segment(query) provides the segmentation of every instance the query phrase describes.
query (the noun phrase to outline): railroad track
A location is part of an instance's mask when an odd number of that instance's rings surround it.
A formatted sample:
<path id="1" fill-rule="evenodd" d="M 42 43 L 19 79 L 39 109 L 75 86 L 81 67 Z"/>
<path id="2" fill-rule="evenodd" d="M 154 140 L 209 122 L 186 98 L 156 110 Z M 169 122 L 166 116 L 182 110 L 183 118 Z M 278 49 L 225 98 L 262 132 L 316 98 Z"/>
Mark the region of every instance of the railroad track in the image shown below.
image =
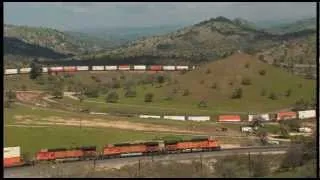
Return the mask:
<path id="1" fill-rule="evenodd" d="M 55 165 L 50 163 L 32 166 L 28 166 L 8 168 L 4 169 L 4 178 L 15 177 L 47 177 L 50 175 L 46 174 L 57 168 L 68 169 L 79 169 L 79 167 L 93 167 L 93 166 L 101 168 L 114 168 L 128 164 L 138 163 L 139 161 L 148 162 L 165 161 L 172 160 L 176 161 L 181 160 L 187 160 L 203 158 L 203 160 L 217 157 L 222 156 L 237 154 L 241 154 L 245 155 L 250 153 L 252 155 L 261 153 L 264 154 L 282 154 L 286 153 L 288 146 L 259 146 L 257 147 L 246 147 L 227 149 L 222 149 L 221 151 L 201 152 L 183 153 L 171 154 L 167 154 L 148 156 L 128 157 L 108 159 L 99 160 L 93 161 L 94 160 L 80 161 L 68 162 L 60 164 Z"/>

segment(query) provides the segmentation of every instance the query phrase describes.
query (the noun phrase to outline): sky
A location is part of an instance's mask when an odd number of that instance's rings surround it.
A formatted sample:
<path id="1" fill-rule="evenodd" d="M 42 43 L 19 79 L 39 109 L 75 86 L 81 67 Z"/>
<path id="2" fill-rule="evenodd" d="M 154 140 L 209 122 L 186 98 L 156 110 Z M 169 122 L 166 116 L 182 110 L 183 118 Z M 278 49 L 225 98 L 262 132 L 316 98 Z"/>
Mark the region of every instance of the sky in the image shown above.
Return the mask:
<path id="1" fill-rule="evenodd" d="M 168 25 L 179 25 L 194 24 L 218 16 L 224 16 L 228 18 L 235 18 L 239 17 L 253 22 L 275 20 L 296 20 L 311 17 L 316 17 L 316 3 L 304 2 L 200 2 L 144 2 L 4 2 L 4 23 L 8 24 L 38 26 L 53 28 L 60 30 L 68 30 L 92 28 L 121 27 L 142 27 Z"/>

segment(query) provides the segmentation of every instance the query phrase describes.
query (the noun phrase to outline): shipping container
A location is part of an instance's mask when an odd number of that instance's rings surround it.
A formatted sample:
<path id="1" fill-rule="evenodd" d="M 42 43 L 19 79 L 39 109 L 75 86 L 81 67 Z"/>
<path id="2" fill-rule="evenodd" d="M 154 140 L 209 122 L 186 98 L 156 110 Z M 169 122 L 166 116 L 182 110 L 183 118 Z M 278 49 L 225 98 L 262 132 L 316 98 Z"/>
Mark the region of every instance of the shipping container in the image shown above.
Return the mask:
<path id="1" fill-rule="evenodd" d="M 146 70 L 146 65 L 134 65 L 134 70 Z"/>
<path id="2" fill-rule="evenodd" d="M 307 127 L 301 127 L 300 129 L 299 127 L 299 132 L 307 133 L 311 133 L 312 131 L 312 129 Z"/>
<path id="3" fill-rule="evenodd" d="M 130 66 L 128 65 L 119 65 L 119 70 L 124 70 L 125 71 L 130 70 Z"/>
<path id="4" fill-rule="evenodd" d="M 104 66 L 92 66 L 92 70 L 95 71 L 104 71 Z"/>
<path id="5" fill-rule="evenodd" d="M 29 73 L 31 70 L 31 68 L 21 68 L 20 71 L 20 73 Z"/>
<path id="6" fill-rule="evenodd" d="M 48 72 L 48 68 L 46 67 L 42 67 L 42 71 L 43 73 L 47 73 Z"/>
<path id="7" fill-rule="evenodd" d="M 188 70 L 190 68 L 187 66 L 176 66 L 176 69 L 179 70 Z"/>
<path id="8" fill-rule="evenodd" d="M 161 71 L 162 69 L 162 65 L 151 65 L 150 68 L 151 71 Z"/>
<path id="9" fill-rule="evenodd" d="M 277 114 L 277 119 L 278 121 L 281 120 L 293 119 L 297 118 L 297 113 L 295 112 L 280 112 L 278 113 Z"/>
<path id="10" fill-rule="evenodd" d="M 241 131 L 244 132 L 253 132 L 253 128 L 251 127 L 241 127 Z"/>
<path id="11" fill-rule="evenodd" d="M 175 70 L 175 66 L 163 66 L 163 70 L 167 71 L 166 70 L 170 71 L 174 70 L 173 71 Z"/>
<path id="12" fill-rule="evenodd" d="M 7 75 L 14 74 L 18 74 L 18 69 L 5 69 L 5 74 L 9 74 Z"/>
<path id="13" fill-rule="evenodd" d="M 7 147 L 5 148 L 4 149 L 4 158 L 20 157 L 21 153 L 20 155 L 20 147 Z"/>
<path id="14" fill-rule="evenodd" d="M 164 119 L 177 120 L 185 121 L 183 120 L 185 120 L 185 116 L 164 116 Z"/>
<path id="15" fill-rule="evenodd" d="M 160 119 L 161 117 L 162 116 L 150 115 L 139 115 L 139 118 L 155 118 Z"/>
<path id="16" fill-rule="evenodd" d="M 240 122 L 241 120 L 240 116 L 238 115 L 220 115 L 218 121 L 221 122 Z"/>
<path id="17" fill-rule="evenodd" d="M 298 111 L 298 113 L 299 119 L 303 119 L 316 118 L 316 111 L 314 110 L 307 110 L 303 111 Z"/>
<path id="18" fill-rule="evenodd" d="M 88 71 L 89 70 L 89 66 L 77 66 L 77 71 Z"/>
<path id="19" fill-rule="evenodd" d="M 263 120 L 266 121 L 270 121 L 270 119 L 269 114 L 259 114 L 255 115 L 248 115 L 248 121 L 252 121 L 256 118 L 260 118 L 259 117 Z"/>
<path id="20" fill-rule="evenodd" d="M 188 116 L 188 120 L 195 121 L 209 121 L 210 120 L 210 116 Z"/>
<path id="21" fill-rule="evenodd" d="M 49 72 L 63 72 L 63 67 L 50 67 L 49 70 Z"/>
<path id="22" fill-rule="evenodd" d="M 109 71 L 110 70 L 117 70 L 117 66 L 105 66 L 105 69 Z"/>
<path id="23" fill-rule="evenodd" d="M 66 72 L 73 72 L 77 71 L 77 67 L 73 66 L 65 66 L 63 68 L 65 73 Z"/>

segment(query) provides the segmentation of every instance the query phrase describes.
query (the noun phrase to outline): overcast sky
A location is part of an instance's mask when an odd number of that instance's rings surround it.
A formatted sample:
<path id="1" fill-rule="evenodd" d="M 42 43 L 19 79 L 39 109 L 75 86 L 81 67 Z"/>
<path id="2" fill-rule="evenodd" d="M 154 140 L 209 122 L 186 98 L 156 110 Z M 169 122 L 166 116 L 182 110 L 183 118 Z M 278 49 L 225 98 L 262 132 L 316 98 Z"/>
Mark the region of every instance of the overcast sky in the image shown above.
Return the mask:
<path id="1" fill-rule="evenodd" d="M 310 17 L 316 17 L 316 3 L 304 2 L 272 2 L 266 3 L 262 2 L 204 2 L 200 3 L 192 2 L 181 2 L 177 3 L 163 2 L 83 2 L 71 2 L 67 3 L 61 2 L 4 2 L 4 23 L 9 24 L 36 26 L 42 26 L 54 28 L 61 30 L 65 30 L 102 27 L 129 27 L 150 26 L 192 24 L 214 17 L 223 16 L 230 18 L 240 17 L 254 22 L 263 20 L 286 19 L 292 20 Z"/>

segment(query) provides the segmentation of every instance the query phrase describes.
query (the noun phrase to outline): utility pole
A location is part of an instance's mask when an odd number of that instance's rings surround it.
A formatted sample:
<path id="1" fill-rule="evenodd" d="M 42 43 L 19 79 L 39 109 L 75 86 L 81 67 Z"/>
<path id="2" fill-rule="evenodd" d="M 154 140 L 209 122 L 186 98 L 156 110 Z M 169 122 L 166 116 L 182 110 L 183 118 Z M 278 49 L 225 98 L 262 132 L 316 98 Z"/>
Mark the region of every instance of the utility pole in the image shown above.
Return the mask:
<path id="1" fill-rule="evenodd" d="M 249 150 L 248 157 L 248 163 L 249 173 L 249 177 L 251 177 L 251 159 L 250 152 Z"/>
<path id="2" fill-rule="evenodd" d="M 201 173 L 201 177 L 203 177 L 203 165 L 202 156 L 202 152 L 200 155 L 200 168 L 201 172 L 199 173 Z"/>

